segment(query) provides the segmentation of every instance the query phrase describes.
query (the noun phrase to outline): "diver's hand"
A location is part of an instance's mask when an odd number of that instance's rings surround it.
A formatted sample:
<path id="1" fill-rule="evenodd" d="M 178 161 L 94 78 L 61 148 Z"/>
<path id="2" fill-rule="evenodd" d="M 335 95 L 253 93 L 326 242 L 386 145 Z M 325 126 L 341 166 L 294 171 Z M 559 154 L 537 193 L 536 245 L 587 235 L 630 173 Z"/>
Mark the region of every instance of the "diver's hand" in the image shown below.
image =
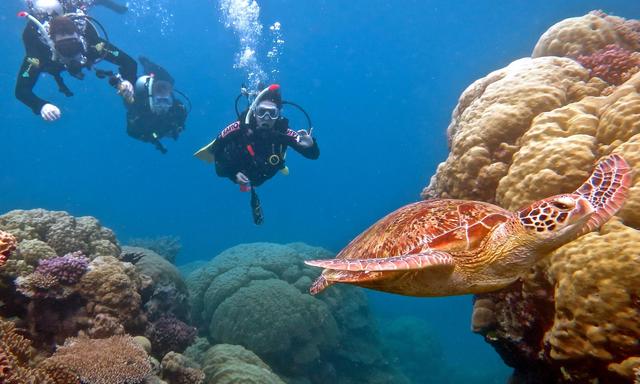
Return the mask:
<path id="1" fill-rule="evenodd" d="M 132 103 L 133 101 L 134 92 L 134 88 L 130 81 L 124 80 L 118 86 L 118 92 L 127 102 Z"/>
<path id="2" fill-rule="evenodd" d="M 312 146 L 313 146 L 314 141 L 312 136 L 311 135 L 313 128 L 311 128 L 308 132 L 305 130 L 298 130 L 297 132 L 299 136 L 298 137 L 298 143 L 304 148 L 308 148 Z"/>
<path id="3" fill-rule="evenodd" d="M 52 104 L 46 103 L 41 109 L 40 114 L 42 118 L 46 121 L 51 122 L 57 120 L 61 117 L 61 113 L 58 107 Z"/>
<path id="4" fill-rule="evenodd" d="M 236 182 L 241 185 L 247 185 L 251 182 L 250 181 L 247 176 L 242 173 L 243 172 L 238 172 L 236 175 Z"/>

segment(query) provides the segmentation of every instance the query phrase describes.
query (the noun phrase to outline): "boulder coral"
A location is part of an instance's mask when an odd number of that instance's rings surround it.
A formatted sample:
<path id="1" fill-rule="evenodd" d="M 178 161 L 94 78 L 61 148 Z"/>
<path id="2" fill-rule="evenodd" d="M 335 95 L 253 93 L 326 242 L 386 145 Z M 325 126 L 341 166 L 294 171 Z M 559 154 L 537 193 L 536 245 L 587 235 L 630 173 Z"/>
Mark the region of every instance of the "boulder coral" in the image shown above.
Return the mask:
<path id="1" fill-rule="evenodd" d="M 589 55 L 611 44 L 630 50 L 640 50 L 640 23 L 636 20 L 627 20 L 623 18 L 609 15 L 601 11 L 594 11 L 584 16 L 565 19 L 552 26 L 541 36 L 533 50 L 532 57 L 553 56 L 576 58 L 582 55 Z"/>
<path id="2" fill-rule="evenodd" d="M 474 304 L 473 329 L 493 345 L 507 363 L 515 368 L 513 383 L 556 382 L 629 382 L 640 366 L 640 328 L 637 323 L 640 308 L 637 289 L 640 284 L 640 263 L 636 257 L 640 252 L 640 187 L 640 73 L 635 73 L 622 85 L 608 84 L 573 60 L 581 55 L 589 55 L 611 44 L 633 51 L 640 50 L 640 22 L 595 13 L 559 23 L 542 36 L 532 58 L 522 59 L 475 82 L 461 95 L 449 128 L 451 152 L 447 160 L 440 165 L 430 184 L 423 192 L 423 197 L 444 197 L 490 201 L 511 210 L 547 196 L 572 191 L 585 180 L 600 157 L 614 153 L 622 155 L 635 170 L 629 197 L 617 215 L 600 229 L 563 246 L 544 259 L 520 281 L 501 291 L 478 296 Z M 541 92 L 540 81 L 531 79 L 546 79 L 547 92 Z M 499 83 L 510 77 L 509 87 Z M 531 70 L 519 71 L 525 65 Z M 566 57 L 538 57 L 556 55 Z"/>
<path id="3" fill-rule="evenodd" d="M 308 295 L 308 286 L 317 275 L 316 271 L 304 265 L 304 260 L 314 257 L 329 258 L 333 254 L 326 250 L 300 243 L 284 245 L 266 243 L 242 244 L 228 249 L 212 259 L 208 264 L 190 274 L 187 280 L 191 295 L 192 318 L 214 343 L 240 344 L 256 353 L 280 376 L 292 379 L 308 376 L 308 372 L 316 372 L 318 377 L 308 379 L 315 383 L 349 379 L 361 382 L 372 382 L 372 376 L 385 369 L 391 376 L 396 372 L 386 362 L 363 292 L 355 287 L 341 287 L 317 298 Z"/>
<path id="4" fill-rule="evenodd" d="M 204 371 L 206 375 L 206 384 L 231 384 L 235 383 L 252 384 L 284 384 L 285 382 L 276 375 L 257 355 L 241 346 L 225 344 L 219 344 L 210 348 L 205 354 L 203 358 Z"/>
<path id="5" fill-rule="evenodd" d="M 70 253 L 80 251 L 90 259 L 100 256 L 110 256 L 119 257 L 120 249 L 114 234 L 110 229 L 103 227 L 94 217 L 74 217 L 63 211 L 49 211 L 42 209 L 35 209 L 31 210 L 14 210 L 0 216 L 0 230 L 8 232 L 15 236 L 18 242 L 16 251 L 8 263 L 7 268 L 0 271 L 0 277 L 13 278 L 31 273 L 41 259 L 46 259 L 64 255 Z"/>

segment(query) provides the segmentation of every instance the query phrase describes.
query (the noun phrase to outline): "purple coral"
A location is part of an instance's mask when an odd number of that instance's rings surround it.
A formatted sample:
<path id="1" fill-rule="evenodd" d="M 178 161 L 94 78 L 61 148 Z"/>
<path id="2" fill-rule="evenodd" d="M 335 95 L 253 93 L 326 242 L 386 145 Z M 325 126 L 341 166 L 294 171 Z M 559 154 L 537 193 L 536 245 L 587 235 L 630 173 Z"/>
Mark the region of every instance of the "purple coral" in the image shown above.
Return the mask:
<path id="1" fill-rule="evenodd" d="M 41 260 L 35 272 L 45 276 L 51 276 L 55 277 L 57 281 L 63 284 L 71 285 L 76 284 L 87 270 L 89 263 L 89 259 L 84 256 L 82 252 L 78 251 L 64 255 L 64 256 Z"/>
<path id="2" fill-rule="evenodd" d="M 196 328 L 191 326 L 172 316 L 164 316 L 152 323 L 147 330 L 146 335 L 151 342 L 153 355 L 163 357 L 167 352 L 172 351 L 180 353 L 187 347 L 194 342 L 197 332 Z"/>

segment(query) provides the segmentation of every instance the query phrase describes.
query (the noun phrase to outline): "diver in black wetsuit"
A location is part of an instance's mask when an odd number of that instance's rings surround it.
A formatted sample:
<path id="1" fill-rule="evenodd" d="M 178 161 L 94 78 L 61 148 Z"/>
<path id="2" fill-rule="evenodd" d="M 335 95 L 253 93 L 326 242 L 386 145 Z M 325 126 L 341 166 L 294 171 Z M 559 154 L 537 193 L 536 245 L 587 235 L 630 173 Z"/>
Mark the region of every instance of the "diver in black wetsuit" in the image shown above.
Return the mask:
<path id="1" fill-rule="evenodd" d="M 133 104 L 127 104 L 127 132 L 129 136 L 142 141 L 152 143 L 163 154 L 168 152 L 159 140 L 164 137 L 170 137 L 176 140 L 185 127 L 185 122 L 188 112 L 184 104 L 174 96 L 174 79 L 165 69 L 144 57 L 138 59 L 143 65 L 145 75 L 138 78 L 135 85 L 135 100 Z"/>
<path id="2" fill-rule="evenodd" d="M 229 178 L 233 182 L 239 184 L 242 191 L 252 191 L 252 206 L 254 213 L 254 221 L 259 225 L 262 221 L 262 217 L 257 196 L 253 187 L 259 186 L 272 177 L 279 171 L 288 175 L 288 169 L 285 164 L 286 151 L 289 146 L 308 159 L 317 159 L 320 153 L 316 139 L 311 136 L 312 129 L 295 131 L 289 128 L 289 120 L 281 115 L 281 110 L 283 103 L 278 85 L 272 85 L 261 92 L 256 98 L 251 107 L 240 115 L 238 120 L 225 128 L 212 143 L 201 150 L 195 155 L 206 161 L 214 161 L 217 176 Z"/>
<path id="3" fill-rule="evenodd" d="M 130 101 L 133 96 L 133 83 L 136 77 L 137 64 L 131 57 L 99 36 L 92 22 L 83 16 L 56 16 L 51 19 L 48 31 L 35 17 L 25 14 L 30 19 L 23 33 L 23 42 L 26 50 L 26 54 L 17 76 L 15 92 L 16 98 L 31 108 L 35 114 L 40 114 L 45 121 L 53 121 L 59 119 L 61 115 L 59 108 L 50 102 L 35 95 L 33 89 L 42 73 L 49 73 L 54 77 L 60 91 L 67 96 L 74 95 L 64 83 L 61 74 L 66 71 L 71 75 L 79 79 L 84 79 L 83 69 L 91 69 L 96 62 L 104 60 L 119 66 L 118 82 L 114 84 L 122 97 Z"/>

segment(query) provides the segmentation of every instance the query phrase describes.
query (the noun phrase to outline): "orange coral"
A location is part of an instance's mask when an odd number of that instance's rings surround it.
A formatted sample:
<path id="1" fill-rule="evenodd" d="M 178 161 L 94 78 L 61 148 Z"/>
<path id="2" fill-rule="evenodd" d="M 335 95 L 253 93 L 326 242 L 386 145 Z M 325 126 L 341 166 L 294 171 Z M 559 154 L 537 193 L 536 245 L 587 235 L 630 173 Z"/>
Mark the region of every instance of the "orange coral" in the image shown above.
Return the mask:
<path id="1" fill-rule="evenodd" d="M 151 374 L 152 368 L 147 355 L 143 348 L 137 344 L 131 336 L 125 335 L 117 335 L 106 339 L 70 338 L 55 352 L 53 356 L 46 360 L 47 364 L 57 364 L 66 367 L 78 375 L 83 383 L 92 384 L 119 384 L 126 383 L 133 384 L 140 383 Z"/>
<path id="2" fill-rule="evenodd" d="M 51 366 L 43 368 L 30 368 L 29 365 L 31 358 L 31 342 L 18 334 L 13 323 L 0 320 L 0 383 L 7 384 L 29 384 L 33 383 L 44 384 L 79 384 L 78 379 L 63 367 L 57 366 Z"/>
<path id="3" fill-rule="evenodd" d="M 4 265 L 9 255 L 16 247 L 17 242 L 16 237 L 11 234 L 7 232 L 0 231 L 0 266 Z"/>

